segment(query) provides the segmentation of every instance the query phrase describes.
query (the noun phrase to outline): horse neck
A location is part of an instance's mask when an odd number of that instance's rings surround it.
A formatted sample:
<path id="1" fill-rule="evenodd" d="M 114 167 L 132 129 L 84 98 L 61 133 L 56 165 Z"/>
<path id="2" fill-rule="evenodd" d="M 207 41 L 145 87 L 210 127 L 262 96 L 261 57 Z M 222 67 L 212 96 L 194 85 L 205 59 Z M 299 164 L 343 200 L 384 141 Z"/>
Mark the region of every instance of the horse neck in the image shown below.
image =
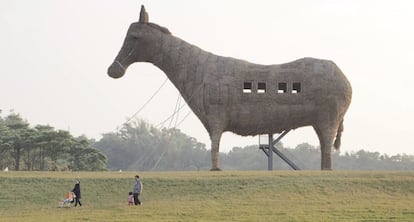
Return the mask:
<path id="1" fill-rule="evenodd" d="M 167 34 L 162 34 L 156 50 L 154 50 L 155 54 L 150 61 L 152 63 L 163 71 L 184 97 L 188 99 L 203 82 L 204 73 L 198 70 L 200 66 L 204 66 L 201 57 L 211 56 L 211 54 L 174 36 Z"/>

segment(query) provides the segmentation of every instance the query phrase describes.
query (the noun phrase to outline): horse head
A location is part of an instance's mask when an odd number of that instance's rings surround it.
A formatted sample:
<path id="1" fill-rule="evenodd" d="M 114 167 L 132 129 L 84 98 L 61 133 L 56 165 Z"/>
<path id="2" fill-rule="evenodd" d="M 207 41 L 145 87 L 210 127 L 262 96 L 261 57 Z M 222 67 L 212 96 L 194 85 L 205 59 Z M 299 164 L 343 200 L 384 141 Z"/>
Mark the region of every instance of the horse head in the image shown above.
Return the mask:
<path id="1" fill-rule="evenodd" d="M 157 42 L 160 38 L 158 37 L 163 34 L 170 34 L 170 32 L 165 28 L 153 23 L 148 22 L 149 18 L 147 12 L 142 4 L 139 21 L 131 24 L 129 28 L 122 47 L 114 61 L 108 69 L 108 75 L 114 78 L 119 78 L 123 76 L 128 66 L 135 62 L 150 62 L 151 58 L 153 58 L 157 52 L 156 48 L 161 44 Z"/>

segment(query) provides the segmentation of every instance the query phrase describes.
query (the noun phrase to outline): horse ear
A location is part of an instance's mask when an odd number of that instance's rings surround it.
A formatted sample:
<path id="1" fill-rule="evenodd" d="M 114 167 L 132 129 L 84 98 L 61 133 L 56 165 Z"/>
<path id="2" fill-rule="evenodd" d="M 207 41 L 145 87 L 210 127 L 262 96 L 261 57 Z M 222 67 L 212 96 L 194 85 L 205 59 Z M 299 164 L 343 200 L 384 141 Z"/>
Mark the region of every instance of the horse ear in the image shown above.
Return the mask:
<path id="1" fill-rule="evenodd" d="M 142 23 L 148 23 L 149 19 L 148 13 L 146 11 L 144 5 L 142 5 L 141 8 L 139 22 Z"/>

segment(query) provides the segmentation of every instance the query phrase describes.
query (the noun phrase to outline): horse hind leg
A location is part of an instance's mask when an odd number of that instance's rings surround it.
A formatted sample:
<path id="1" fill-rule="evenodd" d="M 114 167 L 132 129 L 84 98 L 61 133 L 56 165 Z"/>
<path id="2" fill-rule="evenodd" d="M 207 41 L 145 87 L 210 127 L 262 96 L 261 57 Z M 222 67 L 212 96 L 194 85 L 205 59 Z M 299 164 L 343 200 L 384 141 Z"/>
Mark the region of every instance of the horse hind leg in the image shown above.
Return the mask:
<path id="1" fill-rule="evenodd" d="M 332 170 L 332 162 L 331 155 L 333 144 L 334 138 L 335 140 L 336 133 L 338 129 L 337 124 L 333 124 L 333 126 L 331 125 L 322 127 L 318 126 L 314 126 L 314 128 L 318 136 L 320 142 L 321 154 L 321 170 Z"/>

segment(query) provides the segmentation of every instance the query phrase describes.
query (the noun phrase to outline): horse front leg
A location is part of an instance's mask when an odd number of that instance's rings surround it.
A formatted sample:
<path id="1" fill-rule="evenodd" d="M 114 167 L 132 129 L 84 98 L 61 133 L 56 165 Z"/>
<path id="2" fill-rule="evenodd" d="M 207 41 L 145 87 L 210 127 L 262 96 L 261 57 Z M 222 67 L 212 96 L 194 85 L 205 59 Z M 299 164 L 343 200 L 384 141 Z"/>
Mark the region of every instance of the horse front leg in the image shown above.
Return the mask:
<path id="1" fill-rule="evenodd" d="M 212 132 L 214 133 L 210 133 L 211 143 L 211 154 L 212 166 L 211 171 L 221 171 L 220 166 L 219 151 L 219 147 L 220 141 L 222 134 L 222 132 Z"/>

